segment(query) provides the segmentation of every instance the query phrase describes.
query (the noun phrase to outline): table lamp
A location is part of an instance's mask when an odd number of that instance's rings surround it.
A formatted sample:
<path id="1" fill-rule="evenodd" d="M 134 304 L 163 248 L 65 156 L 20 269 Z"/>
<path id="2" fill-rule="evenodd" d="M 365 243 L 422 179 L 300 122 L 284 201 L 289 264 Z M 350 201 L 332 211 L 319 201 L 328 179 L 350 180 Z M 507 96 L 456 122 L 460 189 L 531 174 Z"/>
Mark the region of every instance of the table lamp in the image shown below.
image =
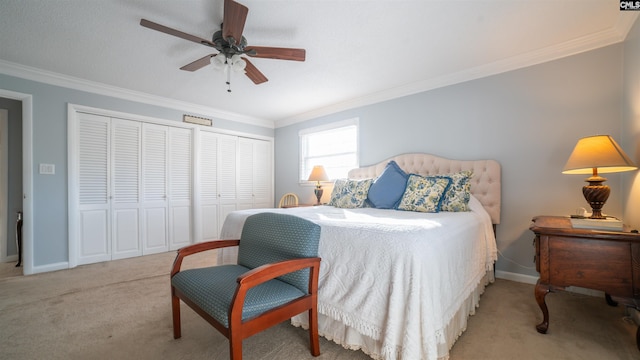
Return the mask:
<path id="1" fill-rule="evenodd" d="M 610 173 L 636 170 L 637 167 L 610 135 L 597 135 L 583 138 L 579 140 L 564 167 L 562 174 L 591 174 L 591 177 L 584 180 L 590 184 L 583 186 L 583 194 L 587 202 L 590 204 L 592 211 L 591 219 L 606 219 L 602 214 L 601 210 L 610 194 L 610 187 L 603 184 L 607 179 L 598 175 L 598 173 Z"/>
<path id="2" fill-rule="evenodd" d="M 317 198 L 317 205 L 321 205 L 320 200 L 323 193 L 323 189 L 321 188 L 320 181 L 328 181 L 329 179 L 323 166 L 319 165 L 314 166 L 308 179 L 308 181 L 316 181 L 316 188 L 313 190 Z"/>

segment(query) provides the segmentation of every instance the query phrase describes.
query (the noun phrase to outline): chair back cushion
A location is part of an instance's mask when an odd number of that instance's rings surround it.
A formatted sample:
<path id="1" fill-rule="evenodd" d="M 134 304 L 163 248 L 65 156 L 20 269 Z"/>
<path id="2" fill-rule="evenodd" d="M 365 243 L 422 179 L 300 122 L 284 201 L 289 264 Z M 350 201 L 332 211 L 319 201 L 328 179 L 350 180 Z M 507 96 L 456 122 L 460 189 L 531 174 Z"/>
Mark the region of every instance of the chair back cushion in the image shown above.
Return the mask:
<path id="1" fill-rule="evenodd" d="M 251 269 L 270 263 L 299 258 L 318 257 L 318 247 L 321 229 L 319 225 L 307 220 L 293 215 L 266 212 L 249 216 L 246 220 L 242 231 L 238 253 L 238 264 Z M 308 293 L 309 269 L 305 269 L 277 278 L 296 287 L 305 293 Z"/>

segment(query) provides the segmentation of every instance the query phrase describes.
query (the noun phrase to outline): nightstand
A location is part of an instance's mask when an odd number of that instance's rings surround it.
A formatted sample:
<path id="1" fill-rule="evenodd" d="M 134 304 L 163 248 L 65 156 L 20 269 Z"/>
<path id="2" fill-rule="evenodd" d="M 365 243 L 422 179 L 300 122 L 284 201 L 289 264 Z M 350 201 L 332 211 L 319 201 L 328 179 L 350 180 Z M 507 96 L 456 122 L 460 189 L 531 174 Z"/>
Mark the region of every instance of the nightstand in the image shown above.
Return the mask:
<path id="1" fill-rule="evenodd" d="M 530 228 L 535 234 L 535 257 L 536 269 L 541 275 L 535 287 L 535 298 L 543 314 L 543 321 L 535 327 L 539 333 L 545 334 L 549 325 L 549 314 L 545 299 L 547 293 L 565 289 L 570 285 L 604 292 L 608 304 L 614 306 L 619 302 L 640 309 L 640 234 L 636 233 L 572 228 L 570 217 L 548 216 L 539 216 L 534 218 Z M 635 338 L 640 350 L 640 327 Z"/>

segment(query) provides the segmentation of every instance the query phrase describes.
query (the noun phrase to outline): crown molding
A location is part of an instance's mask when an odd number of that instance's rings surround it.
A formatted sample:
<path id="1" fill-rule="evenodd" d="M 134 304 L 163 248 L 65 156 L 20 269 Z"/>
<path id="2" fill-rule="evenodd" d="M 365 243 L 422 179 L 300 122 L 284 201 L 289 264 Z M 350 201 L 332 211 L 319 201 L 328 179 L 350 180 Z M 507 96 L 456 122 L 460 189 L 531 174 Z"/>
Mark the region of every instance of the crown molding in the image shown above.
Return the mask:
<path id="1" fill-rule="evenodd" d="M 274 129 L 274 122 L 269 120 L 257 118 L 204 106 L 127 89 L 90 81 L 19 64 L 6 61 L 0 59 L 0 73 L 7 75 L 34 81 L 51 85 L 59 86 L 81 91 L 133 101 L 150 105 L 158 106 L 220 119 L 227 120 Z"/>
<path id="2" fill-rule="evenodd" d="M 625 12 L 621 11 L 616 23 L 613 27 L 600 32 L 568 41 L 560 44 L 539 49 L 534 51 L 454 73 L 428 79 L 389 89 L 296 115 L 275 122 L 275 128 L 283 127 L 308 120 L 355 108 L 369 105 L 464 82 L 494 75 L 571 56 L 624 41 L 639 15 L 637 12 Z"/>

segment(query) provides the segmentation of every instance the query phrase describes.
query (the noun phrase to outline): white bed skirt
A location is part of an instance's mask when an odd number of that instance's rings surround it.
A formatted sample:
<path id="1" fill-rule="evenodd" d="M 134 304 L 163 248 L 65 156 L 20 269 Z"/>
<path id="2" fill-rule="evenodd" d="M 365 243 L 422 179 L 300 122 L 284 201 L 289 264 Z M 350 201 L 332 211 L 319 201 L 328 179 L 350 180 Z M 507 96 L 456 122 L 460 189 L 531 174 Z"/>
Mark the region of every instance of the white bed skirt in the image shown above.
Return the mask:
<path id="1" fill-rule="evenodd" d="M 395 349 L 395 354 L 390 354 L 391 349 L 384 349 L 382 343 L 370 337 L 361 334 L 357 331 L 341 322 L 322 314 L 318 314 L 318 320 L 319 334 L 325 338 L 351 350 L 361 350 L 372 358 L 377 360 L 396 359 L 402 359 L 402 349 Z M 437 356 L 438 360 L 445 360 L 449 359 L 449 352 L 460 335 L 466 330 L 468 317 L 475 314 L 475 310 L 479 305 L 480 298 L 488 284 L 495 281 L 494 270 L 489 270 L 477 285 L 474 291 L 470 294 L 442 332 L 437 334 L 438 352 Z M 308 317 L 306 312 L 291 319 L 291 323 L 295 326 L 308 329 Z"/>

